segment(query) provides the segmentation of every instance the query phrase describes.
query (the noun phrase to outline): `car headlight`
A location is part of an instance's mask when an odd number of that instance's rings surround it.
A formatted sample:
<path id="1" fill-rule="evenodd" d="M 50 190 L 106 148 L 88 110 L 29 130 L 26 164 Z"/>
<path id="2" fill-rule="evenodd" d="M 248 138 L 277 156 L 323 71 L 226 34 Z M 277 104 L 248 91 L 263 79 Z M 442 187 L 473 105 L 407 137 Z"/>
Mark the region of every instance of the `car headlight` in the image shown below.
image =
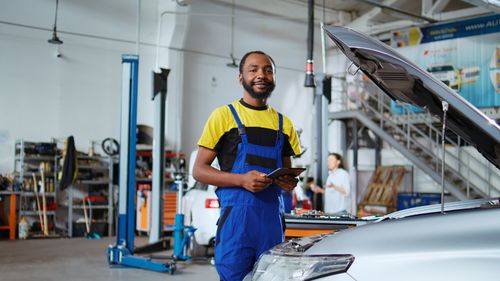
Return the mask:
<path id="1" fill-rule="evenodd" d="M 323 239 L 324 235 L 310 237 L 290 240 L 277 246 L 261 255 L 252 272 L 246 276 L 245 281 L 256 280 L 276 281 L 289 280 L 312 280 L 323 277 L 340 273 L 346 272 L 354 260 L 353 255 L 309 255 L 305 254 L 306 250 L 316 243 Z"/>
<path id="2" fill-rule="evenodd" d="M 353 255 L 312 255 L 290 256 L 281 256 L 267 252 L 261 256 L 257 264 L 252 273 L 252 276 L 245 280 L 267 280 L 271 281 L 294 280 L 312 280 L 323 277 L 340 273 L 346 272 L 347 270 L 354 260 Z"/>

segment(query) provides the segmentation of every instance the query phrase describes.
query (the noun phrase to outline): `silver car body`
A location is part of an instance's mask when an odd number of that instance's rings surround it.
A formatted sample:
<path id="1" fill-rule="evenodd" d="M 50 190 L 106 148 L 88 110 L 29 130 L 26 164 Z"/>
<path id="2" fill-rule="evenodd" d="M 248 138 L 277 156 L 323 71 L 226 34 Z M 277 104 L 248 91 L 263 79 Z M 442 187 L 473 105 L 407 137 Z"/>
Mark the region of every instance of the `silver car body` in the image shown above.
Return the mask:
<path id="1" fill-rule="evenodd" d="M 445 204 L 445 213 L 441 214 L 441 206 L 426 206 L 398 212 L 382 217 L 376 222 L 329 235 L 295 239 L 281 244 L 262 255 L 252 271 L 244 280 L 354 280 L 358 281 L 389 280 L 407 281 L 420 280 L 500 280 L 500 207 L 498 199 L 479 200 L 449 203 Z M 492 163 L 498 168 L 500 164 L 500 129 L 496 122 L 486 116 L 444 84 L 397 53 L 389 47 L 376 40 L 348 28 L 332 26 L 324 28 L 328 35 L 346 56 L 378 86 L 394 99 L 423 107 L 433 114 L 441 117 L 442 109 L 441 101 L 446 101 L 449 105 L 447 124 L 449 128 L 472 144 Z"/>
<path id="2" fill-rule="evenodd" d="M 354 261 L 345 274 L 355 280 L 455 280 L 498 280 L 500 273 L 500 208 L 492 208 L 469 211 L 458 211 L 450 212 L 445 215 L 437 213 L 391 220 L 367 225 L 337 233 L 318 242 L 307 251 L 307 255 L 319 255 L 336 253 L 343 254 L 348 253 L 354 256 Z M 338 280 L 334 274 L 318 280 Z"/>

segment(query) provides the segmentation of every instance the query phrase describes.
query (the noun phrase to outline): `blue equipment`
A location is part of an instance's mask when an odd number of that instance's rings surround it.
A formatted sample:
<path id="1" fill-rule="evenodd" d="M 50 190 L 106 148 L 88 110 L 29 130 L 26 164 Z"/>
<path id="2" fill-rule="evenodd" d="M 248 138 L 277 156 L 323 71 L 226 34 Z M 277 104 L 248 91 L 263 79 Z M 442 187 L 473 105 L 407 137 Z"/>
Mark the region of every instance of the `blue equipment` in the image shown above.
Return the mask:
<path id="1" fill-rule="evenodd" d="M 183 178 L 181 173 L 175 173 L 175 183 L 177 187 L 178 191 L 177 198 L 177 212 L 174 221 L 174 249 L 173 256 L 174 260 L 191 261 L 192 257 L 187 252 L 188 247 L 187 246 L 191 244 L 191 239 L 194 239 L 194 234 L 195 228 L 191 226 L 184 226 L 184 214 L 182 214 L 182 200 L 184 183 Z"/>
<path id="2" fill-rule="evenodd" d="M 122 62 L 123 73 L 122 84 L 120 148 L 118 219 L 118 230 L 116 244 L 108 246 L 107 253 L 109 266 L 121 266 L 138 268 L 173 274 L 176 268 L 175 260 L 187 261 L 191 259 L 187 254 L 187 249 L 195 230 L 193 227 L 185 227 L 182 222 L 184 217 L 181 213 L 182 191 L 182 175 L 175 176 L 179 187 L 179 191 L 174 231 L 174 252 L 173 259 L 167 263 L 160 263 L 146 257 L 134 256 L 135 220 L 135 180 L 136 146 L 137 110 L 138 86 L 138 71 L 139 59 L 137 55 L 122 55 Z M 162 112 L 155 115 L 164 117 L 164 106 L 167 89 L 167 78 L 169 70 L 161 69 L 161 73 L 154 73 L 153 80 L 153 98 Z M 153 227 L 152 231 L 154 236 L 159 229 L 156 219 L 159 223 L 159 212 L 154 212 L 152 217 Z M 163 167 L 163 148 L 161 143 L 159 147 L 154 147 L 154 152 L 160 155 L 159 167 Z M 158 130 L 163 132 L 164 120 L 160 122 Z M 156 196 L 153 200 L 160 200 L 160 192 L 155 192 Z M 163 182 L 163 177 L 161 177 L 160 185 Z M 163 175 L 163 170 L 158 174 Z"/>

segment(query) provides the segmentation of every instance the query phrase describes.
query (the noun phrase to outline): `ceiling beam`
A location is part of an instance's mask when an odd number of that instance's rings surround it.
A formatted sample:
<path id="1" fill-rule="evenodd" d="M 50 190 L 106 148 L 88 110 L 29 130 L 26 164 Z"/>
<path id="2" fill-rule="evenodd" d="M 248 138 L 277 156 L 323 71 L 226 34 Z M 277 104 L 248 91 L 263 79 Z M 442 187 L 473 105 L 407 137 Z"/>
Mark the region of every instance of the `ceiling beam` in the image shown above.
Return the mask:
<path id="1" fill-rule="evenodd" d="M 397 8 L 391 7 L 391 6 L 384 3 L 381 3 L 374 0 L 355 0 L 365 3 L 384 9 L 389 11 L 416 19 L 424 20 L 430 23 L 433 23 L 437 21 L 435 19 L 420 15 L 405 11 Z"/>
<path id="2" fill-rule="evenodd" d="M 464 1 L 475 6 L 484 8 L 488 10 L 492 11 L 496 13 L 500 13 L 500 1 L 498 0 L 462 0 Z"/>
<path id="3" fill-rule="evenodd" d="M 299 3 L 290 0 L 272 1 L 261 0 L 259 1 L 235 1 L 235 6 L 237 10 L 256 13 L 273 18 L 288 20 L 304 23 L 307 23 L 307 12 L 306 7 L 302 8 Z M 339 11 L 329 9 L 325 9 L 325 20 L 339 25 L 338 18 L 344 18 L 346 17 L 339 17 Z M 316 17 L 315 21 L 318 22 L 322 20 L 323 8 L 316 5 L 315 10 Z M 232 4 L 232 0 L 210 0 L 211 2 L 230 7 Z M 297 9 L 299 5 L 301 9 Z M 239 17 L 238 13 L 235 17 Z"/>
<path id="4" fill-rule="evenodd" d="M 484 8 L 478 7 L 471 7 L 473 8 L 468 8 L 457 10 L 435 14 L 433 16 L 436 20 L 443 21 L 453 20 L 456 19 L 465 18 L 483 15 L 492 13 L 488 10 Z"/>
<path id="5" fill-rule="evenodd" d="M 370 35 L 377 35 L 385 32 L 402 29 L 413 26 L 419 23 L 409 20 L 399 20 L 381 24 L 375 24 L 368 27 L 366 33 Z"/>
<path id="6" fill-rule="evenodd" d="M 449 0 L 439 0 L 435 2 L 426 13 L 425 16 L 432 17 L 436 14 L 439 13 L 441 13 L 448 4 L 449 2 Z"/>

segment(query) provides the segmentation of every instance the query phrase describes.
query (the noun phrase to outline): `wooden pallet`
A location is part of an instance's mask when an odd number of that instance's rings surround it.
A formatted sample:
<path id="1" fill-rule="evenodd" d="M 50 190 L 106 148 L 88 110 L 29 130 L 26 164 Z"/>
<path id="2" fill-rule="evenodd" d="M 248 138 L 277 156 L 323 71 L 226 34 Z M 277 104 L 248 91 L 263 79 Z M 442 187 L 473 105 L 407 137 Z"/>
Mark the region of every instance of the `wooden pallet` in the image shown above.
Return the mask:
<path id="1" fill-rule="evenodd" d="M 397 193 L 406 172 L 405 168 L 401 166 L 380 166 L 375 171 L 370 181 L 367 192 L 360 204 L 361 208 L 368 205 L 385 206 L 387 211 L 395 210 L 397 203 Z"/>

